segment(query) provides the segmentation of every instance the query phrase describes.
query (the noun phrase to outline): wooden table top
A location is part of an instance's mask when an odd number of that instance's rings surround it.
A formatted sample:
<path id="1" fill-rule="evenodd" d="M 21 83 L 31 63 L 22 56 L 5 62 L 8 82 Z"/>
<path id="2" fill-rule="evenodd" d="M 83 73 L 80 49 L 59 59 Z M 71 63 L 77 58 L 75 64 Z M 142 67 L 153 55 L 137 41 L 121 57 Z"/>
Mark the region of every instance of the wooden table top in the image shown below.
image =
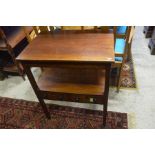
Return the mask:
<path id="1" fill-rule="evenodd" d="M 42 34 L 37 36 L 23 51 L 17 58 L 17 60 L 24 61 L 56 61 L 61 62 L 59 61 L 66 62 L 114 62 L 114 38 L 113 34 L 95 33 L 88 33 L 86 34 Z"/>

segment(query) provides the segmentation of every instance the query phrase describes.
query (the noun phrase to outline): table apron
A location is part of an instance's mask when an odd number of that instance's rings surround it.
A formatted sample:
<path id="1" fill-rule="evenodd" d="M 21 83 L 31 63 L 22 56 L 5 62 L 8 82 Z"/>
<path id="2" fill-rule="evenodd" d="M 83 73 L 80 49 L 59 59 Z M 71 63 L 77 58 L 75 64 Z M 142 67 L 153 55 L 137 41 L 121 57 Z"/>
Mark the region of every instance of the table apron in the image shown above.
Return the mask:
<path id="1" fill-rule="evenodd" d="M 85 68 L 100 68 L 105 69 L 110 67 L 111 65 L 111 63 L 110 62 L 104 63 L 106 62 L 102 63 L 88 62 L 36 62 L 38 63 L 34 62 L 20 61 L 22 65 L 26 67 L 31 67 L 29 68 L 34 67 L 73 67 L 77 68 L 75 67 L 80 68 L 78 67 Z"/>
<path id="2" fill-rule="evenodd" d="M 97 95 L 81 94 L 68 93 L 54 92 L 48 92 L 40 90 L 42 97 L 43 98 L 49 100 L 63 101 L 74 102 L 84 103 L 95 104 L 99 104 L 104 105 L 105 101 L 105 97 L 103 93 L 103 95 Z"/>

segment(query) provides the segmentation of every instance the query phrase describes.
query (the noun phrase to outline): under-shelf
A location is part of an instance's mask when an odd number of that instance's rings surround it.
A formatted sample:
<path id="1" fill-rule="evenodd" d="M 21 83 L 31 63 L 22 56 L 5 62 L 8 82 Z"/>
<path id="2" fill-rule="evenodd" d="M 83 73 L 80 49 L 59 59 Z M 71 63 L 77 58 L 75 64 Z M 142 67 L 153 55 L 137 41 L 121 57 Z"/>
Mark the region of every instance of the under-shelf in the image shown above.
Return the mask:
<path id="1" fill-rule="evenodd" d="M 19 72 L 17 66 L 14 64 L 10 65 L 8 65 L 3 68 L 3 71 L 6 72 L 18 73 Z"/>
<path id="2" fill-rule="evenodd" d="M 105 71 L 100 69 L 95 69 L 89 68 L 91 69 L 72 68 L 44 68 L 42 73 L 38 81 L 37 82 L 38 85 L 40 90 L 46 92 L 65 93 L 77 94 L 96 95 L 102 95 L 104 94 L 105 86 Z"/>

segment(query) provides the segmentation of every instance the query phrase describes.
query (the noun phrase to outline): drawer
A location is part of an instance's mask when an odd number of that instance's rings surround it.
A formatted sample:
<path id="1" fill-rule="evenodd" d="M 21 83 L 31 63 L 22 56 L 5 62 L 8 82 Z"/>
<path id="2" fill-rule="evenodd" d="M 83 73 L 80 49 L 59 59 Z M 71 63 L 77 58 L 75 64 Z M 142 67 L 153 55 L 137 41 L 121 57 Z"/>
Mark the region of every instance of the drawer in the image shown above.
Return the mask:
<path id="1" fill-rule="evenodd" d="M 64 101 L 75 102 L 86 103 L 99 104 L 103 104 L 104 102 L 104 96 L 98 95 L 99 96 L 94 95 L 96 96 L 92 95 L 87 95 L 75 94 L 59 93 L 43 92 L 42 95 L 43 93 L 43 98 L 46 99 L 53 100 Z"/>

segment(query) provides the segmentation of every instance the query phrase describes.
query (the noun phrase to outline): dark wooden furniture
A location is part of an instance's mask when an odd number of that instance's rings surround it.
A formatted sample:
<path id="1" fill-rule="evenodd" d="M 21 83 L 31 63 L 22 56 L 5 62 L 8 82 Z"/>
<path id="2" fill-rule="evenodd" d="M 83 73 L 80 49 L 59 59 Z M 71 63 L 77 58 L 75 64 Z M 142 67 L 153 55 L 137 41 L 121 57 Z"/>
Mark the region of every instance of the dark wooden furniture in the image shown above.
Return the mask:
<path id="1" fill-rule="evenodd" d="M 1 67 L 1 71 L 6 72 L 18 73 L 24 78 L 23 74 L 23 70 L 22 66 L 18 63 L 17 62 L 15 58 L 16 58 L 15 49 L 19 50 L 16 48 L 26 37 L 26 36 L 21 26 L 12 26 L 8 27 L 2 26 L 0 28 L 0 52 L 8 52 L 9 56 L 10 55 L 12 62 L 12 64 L 8 65 L 6 64 L 8 63 L 6 59 L 6 61 L 3 61 L 3 67 Z M 33 30 L 32 27 L 26 27 L 25 31 L 26 30 L 29 33 Z"/>
<path id="2" fill-rule="evenodd" d="M 39 34 L 26 48 L 17 58 L 18 61 L 21 62 L 37 97 L 47 117 L 50 118 L 50 115 L 48 111 L 44 102 L 44 99 L 79 102 L 99 104 L 103 104 L 103 125 L 105 128 L 106 122 L 107 108 L 109 88 L 109 77 L 111 65 L 114 61 L 114 38 L 113 34 L 96 33 L 76 34 L 65 34 Z M 43 71 L 38 81 L 35 81 L 31 71 L 31 67 L 44 67 Z"/>
<path id="3" fill-rule="evenodd" d="M 151 55 L 155 55 L 155 26 L 153 32 L 151 39 L 149 41 L 149 45 L 148 46 L 150 49 Z"/>
<path id="4" fill-rule="evenodd" d="M 154 26 L 144 26 L 144 30 L 143 31 L 145 35 L 146 38 L 151 38 L 153 32 Z"/>

